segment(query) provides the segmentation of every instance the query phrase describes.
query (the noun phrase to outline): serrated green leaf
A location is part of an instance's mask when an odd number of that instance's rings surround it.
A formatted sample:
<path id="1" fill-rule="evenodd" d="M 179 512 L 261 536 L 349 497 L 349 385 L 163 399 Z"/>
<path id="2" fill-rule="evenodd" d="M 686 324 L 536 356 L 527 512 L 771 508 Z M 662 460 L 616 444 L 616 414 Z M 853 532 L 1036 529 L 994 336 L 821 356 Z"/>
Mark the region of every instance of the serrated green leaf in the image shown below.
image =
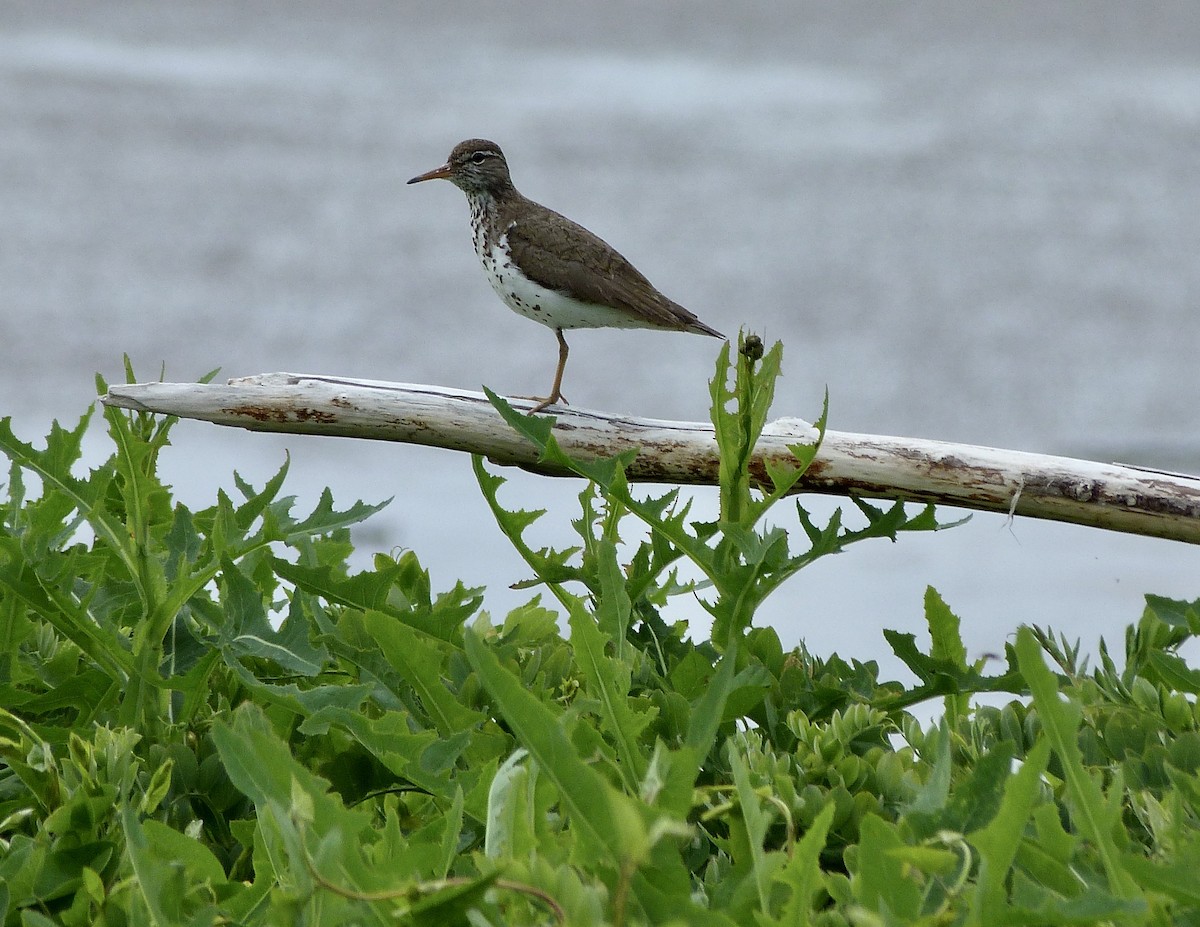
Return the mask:
<path id="1" fill-rule="evenodd" d="M 1164 685 L 1173 691 L 1180 691 L 1192 694 L 1200 694 L 1200 670 L 1191 669 L 1181 657 L 1157 649 L 1148 654 L 1147 665 Z"/>
<path id="2" fill-rule="evenodd" d="M 852 879 L 856 901 L 870 911 L 880 914 L 886 912 L 904 922 L 914 922 L 921 912 L 921 890 L 901 860 L 890 851 L 903 849 L 905 845 L 897 833 L 895 826 L 876 816 L 866 816 L 861 823 L 857 873 Z"/>
<path id="3" fill-rule="evenodd" d="M 1161 596 L 1149 594 L 1145 596 L 1146 610 L 1158 619 L 1171 627 L 1186 628 L 1193 634 L 1200 634 L 1200 599 L 1192 602 L 1172 599 Z"/>
<path id="4" fill-rule="evenodd" d="M 942 719 L 938 727 L 938 735 L 935 741 L 937 752 L 928 779 L 918 792 L 908 808 L 909 812 L 928 813 L 938 812 L 945 807 L 949 797 L 952 772 L 953 772 L 950 746 L 951 736 L 946 720 Z"/>
<path id="5" fill-rule="evenodd" d="M 464 808 L 464 798 L 461 786 L 455 788 L 449 811 L 441 817 L 437 824 L 444 829 L 440 847 L 440 859 L 434 873 L 437 878 L 446 878 L 453 866 L 458 853 L 460 836 L 463 824 Z"/>
<path id="6" fill-rule="evenodd" d="M 482 456 L 472 455 L 472 466 L 480 487 L 498 525 L 509 541 L 536 574 L 536 581 L 522 585 L 522 588 L 542 583 L 546 584 L 560 601 L 565 597 L 560 583 L 582 578 L 581 570 L 568 564 L 568 560 L 578 552 L 576 548 L 561 551 L 547 550 L 536 551 L 525 542 L 523 532 L 546 512 L 540 510 L 531 512 L 520 510 L 511 511 L 504 508 L 498 499 L 498 490 L 506 481 L 486 471 Z"/>
<path id="7" fill-rule="evenodd" d="M 963 675 L 969 671 L 966 661 L 966 649 L 961 637 L 959 619 L 932 586 L 928 586 L 925 595 L 925 615 L 932 643 L 930 654 L 935 660 L 950 664 Z M 965 717 L 969 709 L 969 695 L 963 694 L 948 694 L 944 703 L 946 714 L 952 726 L 957 726 L 959 719 Z"/>
<path id="8" fill-rule="evenodd" d="M 256 584 L 228 557 L 221 557 L 221 612 L 227 623 L 219 629 L 227 643 L 243 636 L 264 641 L 275 635 L 268 619 L 261 592 Z"/>
<path id="9" fill-rule="evenodd" d="M 979 852 L 981 860 L 978 881 L 971 896 L 971 911 L 972 923 L 991 926 L 1003 923 L 1002 912 L 1006 905 L 1006 884 L 1009 871 L 1017 854 L 1040 787 L 1040 778 L 1049 758 L 1049 741 L 1041 740 L 1026 756 L 1020 769 L 1010 777 L 1005 785 L 999 810 L 987 825 L 967 835 L 968 842 Z"/>
<path id="10" fill-rule="evenodd" d="M 488 399 L 508 425 L 540 449 L 550 441 L 555 420 L 551 415 L 527 415 L 517 411 L 502 397 L 484 386 L 483 390 Z"/>
<path id="11" fill-rule="evenodd" d="M 124 808 L 120 814 L 125 837 L 126 853 L 133 870 L 141 900 L 147 905 L 153 924 L 174 924 L 181 914 L 180 903 L 182 893 L 182 870 L 170 867 L 169 862 L 156 857 L 143 828 L 132 808 Z"/>
<path id="12" fill-rule="evenodd" d="M 283 525 L 283 541 L 288 544 L 300 538 L 325 534 L 361 523 L 371 516 L 381 511 L 390 504 L 391 498 L 376 504 L 369 504 L 359 500 L 345 510 L 335 510 L 331 490 L 324 488 L 317 505 L 310 514 L 300 521 Z"/>
<path id="13" fill-rule="evenodd" d="M 624 576 L 618 563 L 615 543 L 606 538 L 601 538 L 596 542 L 594 551 L 597 562 L 597 574 L 600 587 L 595 622 L 609 640 L 618 658 L 622 657 L 627 646 L 626 637 L 630 626 L 632 607 Z"/>
<path id="14" fill-rule="evenodd" d="M 1064 830 L 1058 808 L 1050 803 L 1033 808 L 1034 836 L 1025 839 L 1018 849 L 1017 859 L 1021 867 L 1037 878 L 1039 883 L 1063 897 L 1075 897 L 1089 888 L 1072 865 L 1079 840 Z"/>
<path id="15" fill-rule="evenodd" d="M 233 713 L 232 723 L 217 721 L 211 734 L 223 764 L 233 784 L 261 810 L 274 806 L 277 810 L 290 804 L 293 789 L 300 789 L 312 804 L 312 823 L 318 836 L 334 830 L 352 838 L 369 825 L 371 816 L 364 811 L 346 809 L 329 791 L 327 782 L 296 762 L 259 707 L 246 702 Z"/>
<path id="16" fill-rule="evenodd" d="M 693 751 L 692 758 L 696 764 L 702 763 L 707 757 L 715 742 L 728 700 L 735 687 L 738 647 L 735 639 L 723 656 L 710 683 L 699 700 L 694 703 L 685 743 Z M 693 780 L 698 769 L 688 771 Z"/>
<path id="17" fill-rule="evenodd" d="M 445 737 L 473 728 L 484 720 L 484 716 L 463 706 L 454 696 L 441 679 L 441 672 L 448 656 L 431 641 L 425 640 L 413 629 L 389 616 L 377 611 L 368 611 L 363 620 L 364 626 L 373 638 L 389 663 L 413 688 L 438 731 Z"/>
<path id="18" fill-rule="evenodd" d="M 98 467 L 87 481 L 76 479 L 69 470 L 79 460 L 82 437 L 92 416 L 89 409 L 73 431 L 66 431 L 55 422 L 48 437 L 46 450 L 40 452 L 16 438 L 11 429 L 11 418 L 0 419 L 0 449 L 17 465 L 36 474 L 48 490 L 57 493 L 67 500 L 85 517 L 95 533 L 121 561 L 130 579 L 141 592 L 139 574 L 125 530 L 120 521 L 111 515 L 103 501 L 114 475 L 112 467 Z"/>
<path id="19" fill-rule="evenodd" d="M 432 795 L 445 795 L 451 780 L 446 769 L 426 760 L 427 755 L 444 743 L 435 730 L 429 729 L 414 733 L 411 721 L 406 714 L 398 711 L 388 711 L 381 716 L 372 718 L 360 711 L 336 705 L 329 705 L 314 712 L 301 726 L 302 731 L 320 735 L 334 725 L 362 745 L 386 768 L 395 775 L 409 781 Z M 483 817 L 479 810 L 468 807 L 468 812 L 481 822 Z"/>
<path id="20" fill-rule="evenodd" d="M 1123 855 L 1123 864 L 1142 887 L 1172 899 L 1180 904 L 1200 909 L 1200 884 L 1195 876 L 1200 870 L 1200 841 L 1193 832 L 1183 844 L 1176 849 L 1171 858 L 1165 861 L 1150 860 L 1138 854 L 1127 853 Z"/>
<path id="21" fill-rule="evenodd" d="M 808 927 L 812 922 L 812 906 L 814 897 L 822 885 L 821 853 L 825 846 L 836 808 L 834 804 L 830 803 L 825 805 L 797 844 L 790 858 L 776 874 L 776 880 L 788 886 L 792 890 L 780 917 L 773 922 L 781 927 Z"/>
<path id="22" fill-rule="evenodd" d="M 691 559 L 709 578 L 713 580 L 713 553 L 704 542 L 687 530 L 685 522 L 687 509 L 664 517 L 657 500 L 644 501 L 632 498 L 623 470 L 636 457 L 636 450 L 605 459 L 578 460 L 564 454 L 553 437 L 548 418 L 539 429 L 529 425 L 531 417 L 516 412 L 502 399 L 489 391 L 488 396 L 505 419 L 540 448 L 543 460 L 594 482 L 605 492 Z M 496 498 L 496 491 L 503 481 L 487 473 L 480 456 L 473 456 L 473 466 L 481 488 L 500 526 L 518 551 L 535 570 L 540 580 L 546 582 L 557 597 L 563 598 L 558 583 L 583 578 L 579 571 L 566 567 L 566 556 L 572 552 L 542 552 L 536 555 L 521 538 L 510 513 L 506 512 Z"/>
<path id="23" fill-rule="evenodd" d="M 497 709 L 525 748 L 539 765 L 540 772 L 553 782 L 589 857 L 619 868 L 629 848 L 624 845 L 624 836 L 615 807 L 619 796 L 598 773 L 581 760 L 561 726 L 561 719 L 523 687 L 518 679 L 506 670 L 473 631 L 466 631 L 465 649 L 472 666 L 495 701 Z"/>
<path id="24" fill-rule="evenodd" d="M 40 582 L 34 573 L 26 568 L 26 562 L 18 539 L 0 536 L 0 587 L 9 601 L 20 601 L 26 608 L 51 625 L 86 654 L 113 680 L 123 683 L 133 673 L 133 659 L 124 640 L 118 637 L 116 628 L 100 626 L 74 596 L 56 585 Z M 63 566 L 67 567 L 80 562 L 72 553 L 62 559 Z"/>
<path id="25" fill-rule="evenodd" d="M 608 658 L 605 653 L 612 640 L 597 627 L 594 619 L 581 608 L 573 608 L 569 615 L 572 645 L 589 693 L 598 701 L 602 728 L 615 743 L 620 764 L 620 772 L 628 792 L 635 794 L 647 768 L 647 760 L 638 739 L 653 715 L 647 710 L 633 711 L 628 702 L 631 673 L 631 667 L 621 660 Z"/>
<path id="26" fill-rule="evenodd" d="M 739 806 L 746 830 L 746 837 L 751 858 L 751 867 L 758 896 L 759 910 L 764 913 L 771 911 L 771 884 L 784 859 L 779 856 L 768 856 L 764 849 L 764 844 L 772 816 L 763 810 L 752 786 L 745 761 L 735 746 L 736 740 L 731 740 L 727 743 L 726 752 L 737 793 Z"/>
<path id="27" fill-rule="evenodd" d="M 1112 808 L 1105 800 L 1099 786 L 1084 766 L 1077 739 L 1081 711 L 1078 703 L 1060 700 L 1057 682 L 1042 660 L 1040 647 L 1028 627 L 1021 627 L 1017 633 L 1016 651 L 1021 671 L 1027 681 L 1045 733 L 1061 763 L 1072 807 L 1072 816 L 1083 835 L 1094 843 L 1114 896 L 1125 898 L 1141 898 L 1141 893 L 1122 865 L 1113 838 Z"/>
<path id="28" fill-rule="evenodd" d="M 145 837 L 147 850 L 161 863 L 182 868 L 186 876 L 189 887 L 206 883 L 212 886 L 223 885 L 227 881 L 224 869 L 210 850 L 201 842 L 177 831 L 163 823 L 152 818 L 141 822 Z"/>
<path id="29" fill-rule="evenodd" d="M 234 507 L 234 521 L 246 533 L 256 520 L 265 513 L 275 500 L 285 480 L 290 468 L 290 454 L 285 451 L 285 459 L 274 475 L 267 480 L 261 491 L 256 491 L 235 469 L 233 476 L 235 485 L 246 501 Z M 281 501 L 281 510 L 278 514 L 286 517 L 294 501 L 294 496 Z"/>
<path id="30" fill-rule="evenodd" d="M 313 645 L 311 635 L 317 633 L 308 610 L 312 607 L 310 597 L 301 591 L 295 591 L 289 606 L 288 615 L 270 641 L 273 651 L 270 658 L 286 670 L 312 677 L 317 675 L 331 658 L 326 647 Z"/>
<path id="31" fill-rule="evenodd" d="M 960 621 L 933 587 L 929 586 L 926 590 L 925 599 L 925 613 L 932 641 L 931 654 L 933 658 L 950 662 L 956 665 L 959 669 L 966 670 L 966 649 L 961 637 L 960 628 Z"/>
<path id="32" fill-rule="evenodd" d="M 259 679 L 229 653 L 224 652 L 224 664 L 242 684 L 255 693 L 265 702 L 285 705 L 303 717 L 309 717 L 328 707 L 357 708 L 374 690 L 374 686 L 367 684 L 333 684 L 302 688 L 294 684 L 273 684 Z"/>

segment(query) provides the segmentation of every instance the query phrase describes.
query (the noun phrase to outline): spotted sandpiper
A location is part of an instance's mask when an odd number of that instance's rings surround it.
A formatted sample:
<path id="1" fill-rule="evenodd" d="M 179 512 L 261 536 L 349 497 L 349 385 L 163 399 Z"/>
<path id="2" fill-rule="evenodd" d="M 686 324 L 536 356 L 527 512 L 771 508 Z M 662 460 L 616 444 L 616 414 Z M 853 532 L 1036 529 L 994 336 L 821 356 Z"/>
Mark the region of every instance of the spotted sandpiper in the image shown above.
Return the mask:
<path id="1" fill-rule="evenodd" d="M 560 389 L 569 349 L 562 332 L 566 329 L 603 327 L 660 329 L 725 337 L 656 289 L 630 262 L 600 238 L 566 217 L 524 197 L 513 185 L 507 163 L 499 146 L 489 140 L 469 139 L 455 146 L 444 165 L 409 180 L 409 184 L 435 179 L 447 179 L 462 190 L 469 201 L 475 248 L 491 286 L 512 311 L 554 329 L 559 347 L 558 364 L 549 397 L 539 401 L 530 415 L 565 400 Z"/>

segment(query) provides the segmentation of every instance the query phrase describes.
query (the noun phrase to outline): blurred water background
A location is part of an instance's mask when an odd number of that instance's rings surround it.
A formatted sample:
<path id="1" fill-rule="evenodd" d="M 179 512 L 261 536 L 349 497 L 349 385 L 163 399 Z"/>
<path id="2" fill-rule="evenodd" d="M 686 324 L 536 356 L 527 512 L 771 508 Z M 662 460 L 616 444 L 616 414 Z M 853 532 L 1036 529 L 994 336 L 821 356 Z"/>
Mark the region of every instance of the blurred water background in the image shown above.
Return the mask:
<path id="1" fill-rule="evenodd" d="M 1200 23 L 1191 2 L 824 3 L 608 2 L 604 4 L 179 0 L 5 0 L 0 6 L 0 414 L 13 415 L 21 437 L 39 440 L 54 416 L 71 423 L 94 398 L 93 372 L 120 381 L 125 351 L 143 379 L 191 380 L 218 366 L 223 378 L 282 369 L 534 394 L 547 389 L 556 355 L 552 333 L 505 310 L 478 272 L 463 195 L 448 184 L 405 188 L 405 179 L 437 165 L 460 138 L 488 136 L 506 148 L 518 188 L 608 238 L 667 293 L 728 334 L 743 326 L 787 345 L 775 414 L 814 418 L 828 385 L 833 429 L 943 439 L 1200 471 L 1196 362 L 1200 325 Z M 1139 617 L 1143 593 L 1200 597 L 1197 551 L 1188 545 L 979 514 L 965 528 L 860 547 L 801 573 L 763 613 L 787 644 L 890 661 L 882 627 L 922 633 L 922 593 L 932 583 L 962 617 L 971 656 L 997 651 L 1019 621 L 1052 625 L 1092 647 Z M 379 443 L 263 435 L 183 421 L 163 464 L 182 501 L 202 507 L 238 472 L 259 484 L 291 453 L 290 489 L 309 507 L 326 484 L 340 501 L 395 499 L 355 536 L 364 552 L 415 548 L 440 589 L 459 579 L 488 586 L 487 607 L 498 615 L 528 597 L 506 587 L 527 573 L 493 526 L 462 454 Z M 566 387 L 576 405 L 668 418 L 705 419 L 714 341 L 657 332 L 577 332 Z M 536 537 L 565 546 L 580 486 L 511 472 L 506 500 L 549 510 Z M 678 612 L 703 624 L 702 610 L 683 601 Z M 697 491 L 698 510 L 712 511 L 713 492 Z"/>

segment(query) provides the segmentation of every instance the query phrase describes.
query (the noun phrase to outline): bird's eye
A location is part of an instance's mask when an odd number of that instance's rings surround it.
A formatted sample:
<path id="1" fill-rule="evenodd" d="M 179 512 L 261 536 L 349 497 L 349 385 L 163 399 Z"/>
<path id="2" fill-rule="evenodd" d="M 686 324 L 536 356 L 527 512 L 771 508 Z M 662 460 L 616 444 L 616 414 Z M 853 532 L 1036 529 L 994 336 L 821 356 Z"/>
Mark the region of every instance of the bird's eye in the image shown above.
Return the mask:
<path id="1" fill-rule="evenodd" d="M 487 156 L 485 152 L 475 152 L 470 159 L 473 164 L 482 164 L 486 160 Z"/>

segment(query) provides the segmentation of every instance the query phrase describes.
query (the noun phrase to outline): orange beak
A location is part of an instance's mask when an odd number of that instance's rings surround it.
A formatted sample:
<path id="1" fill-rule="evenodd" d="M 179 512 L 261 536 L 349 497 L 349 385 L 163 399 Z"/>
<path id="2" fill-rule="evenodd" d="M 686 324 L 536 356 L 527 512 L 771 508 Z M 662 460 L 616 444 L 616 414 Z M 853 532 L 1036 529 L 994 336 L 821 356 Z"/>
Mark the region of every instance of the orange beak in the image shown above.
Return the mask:
<path id="1" fill-rule="evenodd" d="M 435 169 L 415 177 L 407 181 L 407 184 L 412 184 L 429 180 L 438 179 L 449 179 L 451 175 L 451 168 L 449 162 Z"/>

